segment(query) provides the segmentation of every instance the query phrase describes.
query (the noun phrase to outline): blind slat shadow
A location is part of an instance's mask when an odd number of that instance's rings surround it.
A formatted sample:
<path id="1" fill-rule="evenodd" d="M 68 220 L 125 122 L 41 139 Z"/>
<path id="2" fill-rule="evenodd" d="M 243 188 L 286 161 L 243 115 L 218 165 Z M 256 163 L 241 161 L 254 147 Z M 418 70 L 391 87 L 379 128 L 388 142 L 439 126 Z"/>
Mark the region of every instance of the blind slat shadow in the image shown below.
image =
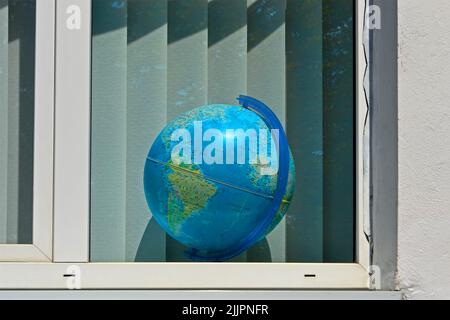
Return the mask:
<path id="1" fill-rule="evenodd" d="M 248 16 L 258 17 L 258 19 L 253 19 L 255 25 L 253 27 L 258 32 L 253 32 L 248 41 L 248 51 L 250 51 L 280 27 L 284 22 L 285 0 L 258 0 L 247 9 Z M 237 19 L 213 29 L 208 36 L 208 45 L 212 46 L 226 38 L 246 25 L 242 20 Z M 148 23 L 139 30 L 135 30 L 128 42 L 129 43 L 136 41 L 166 24 L 166 19 L 160 16 L 154 15 L 148 9 L 142 10 L 141 14 L 148 16 Z M 202 31 L 208 26 L 203 23 L 194 23 L 190 20 L 176 26 L 170 26 L 177 29 L 171 33 L 171 37 L 167 40 L 169 44 L 176 42 Z M 107 21 L 105 17 L 97 16 L 96 27 L 93 31 L 93 36 L 99 35 L 119 29 L 127 27 L 127 24 L 120 19 L 114 19 L 109 16 Z M 233 11 L 240 7 L 240 2 L 246 0 L 215 0 L 208 3 L 208 10 L 214 14 L 219 14 L 224 11 L 229 10 Z M 189 1 L 181 0 L 168 0 L 169 10 L 172 4 L 177 3 L 177 7 L 182 6 L 184 10 L 179 10 L 179 12 L 187 12 L 197 7 L 196 2 L 202 2 L 206 0 L 193 0 Z M 123 1 L 116 1 L 109 3 L 103 0 L 94 0 L 94 5 L 110 5 L 120 14 L 120 10 L 126 9 L 127 2 Z M 149 0 L 128 0 L 137 8 L 142 7 L 149 8 L 143 3 Z M 186 17 L 192 17 L 192 13 L 188 13 Z M 178 20 L 183 21 L 181 13 Z M 154 3 L 158 6 L 158 1 Z"/>

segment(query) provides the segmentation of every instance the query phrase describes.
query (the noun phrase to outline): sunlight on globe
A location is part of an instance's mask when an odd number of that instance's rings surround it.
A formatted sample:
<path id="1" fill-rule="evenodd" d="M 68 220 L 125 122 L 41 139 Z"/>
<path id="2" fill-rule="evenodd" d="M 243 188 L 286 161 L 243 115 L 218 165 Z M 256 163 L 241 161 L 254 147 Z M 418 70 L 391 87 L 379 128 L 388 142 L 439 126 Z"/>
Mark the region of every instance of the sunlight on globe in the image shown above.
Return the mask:
<path id="1" fill-rule="evenodd" d="M 254 112 L 240 106 L 214 104 L 194 109 L 179 116 L 168 124 L 161 132 L 152 145 L 146 161 L 144 173 L 144 187 L 146 199 L 153 217 L 170 236 L 184 245 L 205 255 L 219 254 L 238 244 L 252 232 L 266 215 L 272 203 L 277 185 L 277 152 L 274 146 L 271 132 L 260 116 Z M 272 231 L 283 218 L 290 204 L 295 188 L 295 174 L 294 161 L 290 152 L 289 171 L 285 195 L 276 215 L 267 229 L 265 235 Z"/>

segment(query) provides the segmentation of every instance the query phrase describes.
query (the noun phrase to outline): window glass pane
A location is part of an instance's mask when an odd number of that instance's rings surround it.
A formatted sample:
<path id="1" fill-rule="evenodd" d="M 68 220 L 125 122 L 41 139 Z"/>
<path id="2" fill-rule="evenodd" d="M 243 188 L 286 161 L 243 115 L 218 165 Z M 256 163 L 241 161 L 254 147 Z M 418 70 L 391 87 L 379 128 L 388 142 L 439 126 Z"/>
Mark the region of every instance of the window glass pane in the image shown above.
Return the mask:
<path id="1" fill-rule="evenodd" d="M 237 105 L 236 97 L 244 94 L 262 101 L 271 107 L 285 127 L 295 163 L 297 187 L 286 216 L 271 233 L 232 261 L 253 262 L 353 262 L 354 258 L 355 174 L 354 133 L 354 0 L 135 0 L 93 0 L 92 55 L 91 243 L 90 252 L 91 261 L 188 261 L 185 247 L 165 233 L 152 216 L 146 202 L 143 185 L 144 164 L 150 147 L 166 124 L 185 112 L 199 106 L 218 104 Z"/>
<path id="2" fill-rule="evenodd" d="M 33 173 L 34 105 L 35 42 L 35 0 L 0 0 L 0 244 L 28 244 L 32 242 Z"/>

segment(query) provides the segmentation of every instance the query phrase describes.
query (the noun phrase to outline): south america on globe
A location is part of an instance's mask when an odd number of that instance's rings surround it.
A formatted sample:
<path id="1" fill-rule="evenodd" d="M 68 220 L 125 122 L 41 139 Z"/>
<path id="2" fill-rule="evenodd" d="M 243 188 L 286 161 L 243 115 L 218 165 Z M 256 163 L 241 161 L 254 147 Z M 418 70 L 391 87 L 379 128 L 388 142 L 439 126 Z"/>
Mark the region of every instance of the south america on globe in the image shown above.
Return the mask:
<path id="1" fill-rule="evenodd" d="M 144 186 L 145 196 L 153 218 L 172 238 L 205 257 L 211 256 L 216 257 L 239 245 L 243 240 L 249 237 L 265 218 L 273 203 L 278 181 L 278 151 L 274 135 L 279 134 L 271 129 L 260 115 L 253 111 L 238 105 L 213 104 L 196 108 L 180 115 L 168 124 L 160 133 L 151 147 L 146 160 L 144 172 Z M 273 230 L 285 216 L 295 189 L 295 167 L 291 152 L 287 149 L 289 162 L 284 196 L 271 221 L 258 237 L 262 238 Z M 228 253 L 226 260 L 234 255 Z"/>

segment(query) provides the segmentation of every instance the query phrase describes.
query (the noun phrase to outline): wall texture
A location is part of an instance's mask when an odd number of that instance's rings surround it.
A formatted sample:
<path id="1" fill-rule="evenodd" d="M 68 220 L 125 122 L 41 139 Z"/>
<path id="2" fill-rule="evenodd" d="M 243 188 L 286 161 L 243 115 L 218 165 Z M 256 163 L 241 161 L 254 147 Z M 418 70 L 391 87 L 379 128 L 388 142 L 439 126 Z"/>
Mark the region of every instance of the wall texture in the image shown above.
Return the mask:
<path id="1" fill-rule="evenodd" d="M 398 284 L 408 299 L 450 298 L 450 89 L 450 32 L 450 0 L 398 0 L 399 24 L 398 28 L 399 36 L 399 163 L 399 223 Z"/>

